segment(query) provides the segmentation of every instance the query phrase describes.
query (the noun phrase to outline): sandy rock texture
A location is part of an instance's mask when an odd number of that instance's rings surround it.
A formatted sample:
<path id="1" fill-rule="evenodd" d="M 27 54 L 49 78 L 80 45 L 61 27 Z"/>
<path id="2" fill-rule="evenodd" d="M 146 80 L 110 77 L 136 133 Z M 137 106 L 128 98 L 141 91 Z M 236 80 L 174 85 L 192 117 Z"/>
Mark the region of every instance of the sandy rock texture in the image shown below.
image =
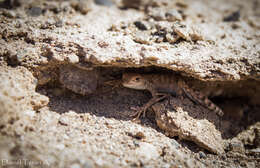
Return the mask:
<path id="1" fill-rule="evenodd" d="M 0 167 L 174 167 L 259 167 L 260 129 L 260 4 L 257 0 L 242 1 L 234 0 L 227 1 L 223 0 L 212 1 L 206 0 L 193 1 L 165 0 L 60 0 L 51 1 L 44 0 L 1 0 L 0 5 Z M 129 89 L 121 86 L 121 78 L 123 72 L 148 73 L 173 73 L 182 77 L 190 87 L 203 93 L 225 112 L 224 117 L 219 117 L 206 108 L 186 98 L 182 99 L 174 96 L 159 102 L 148 109 L 147 115 L 136 122 L 132 120 L 133 108 L 140 107 L 152 97 L 148 92 Z"/>
<path id="2" fill-rule="evenodd" d="M 173 98 L 170 101 L 169 106 L 167 101 L 161 104 L 157 103 L 156 105 L 153 105 L 153 109 L 155 112 L 156 117 L 155 117 L 158 127 L 165 131 L 166 134 L 171 137 L 178 136 L 182 139 L 190 140 L 196 143 L 200 146 L 214 153 L 223 154 L 224 152 L 223 140 L 221 136 L 221 132 L 216 129 L 220 127 L 219 122 L 217 118 L 214 114 L 207 114 L 211 112 L 206 112 L 206 116 L 203 109 L 182 109 L 183 105 L 177 100 Z M 192 103 L 186 100 L 182 104 L 186 104 L 190 103 L 192 107 Z M 174 108 L 168 108 L 172 106 Z"/>

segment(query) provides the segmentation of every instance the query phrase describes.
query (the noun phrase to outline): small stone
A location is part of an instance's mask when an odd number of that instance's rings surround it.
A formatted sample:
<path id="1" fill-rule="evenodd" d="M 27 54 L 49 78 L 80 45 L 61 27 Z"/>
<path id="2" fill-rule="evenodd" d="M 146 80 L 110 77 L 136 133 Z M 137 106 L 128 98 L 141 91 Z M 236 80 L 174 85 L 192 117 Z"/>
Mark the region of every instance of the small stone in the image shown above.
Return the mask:
<path id="1" fill-rule="evenodd" d="M 16 16 L 15 12 L 10 10 L 3 10 L 3 15 L 9 18 L 15 18 Z"/>
<path id="2" fill-rule="evenodd" d="M 135 147 L 139 147 L 140 146 L 138 141 L 134 140 L 133 139 L 133 144 Z"/>
<path id="3" fill-rule="evenodd" d="M 64 87 L 76 93 L 83 95 L 87 95 L 92 93 L 97 89 L 98 81 L 98 75 L 96 71 L 94 70 L 87 70 L 81 69 L 75 66 L 68 65 L 60 67 L 60 74 L 59 81 L 62 83 Z"/>
<path id="4" fill-rule="evenodd" d="M 164 10 L 160 8 L 153 8 L 153 9 L 149 11 L 149 15 L 157 21 L 161 21 L 166 20 L 166 18 Z"/>
<path id="5" fill-rule="evenodd" d="M 136 149 L 135 154 L 136 152 L 137 157 L 141 159 L 142 160 L 144 160 L 144 162 L 148 161 L 152 159 L 156 160 L 160 155 L 158 151 L 154 145 L 144 142 L 142 142 L 141 144 L 140 142 L 140 147 Z"/>
<path id="6" fill-rule="evenodd" d="M 140 139 L 144 139 L 145 137 L 144 133 L 139 131 L 140 132 L 137 132 L 134 136 L 135 138 Z"/>
<path id="7" fill-rule="evenodd" d="M 72 2 L 71 0 L 71 5 L 75 10 L 80 12 L 80 13 L 85 15 L 86 14 L 92 9 L 92 1 L 86 0 L 73 0 Z"/>
<path id="8" fill-rule="evenodd" d="M 204 152 L 200 151 L 199 154 L 199 156 L 201 159 L 206 158 L 206 154 Z"/>
<path id="9" fill-rule="evenodd" d="M 148 29 L 145 24 L 140 21 L 135 21 L 134 24 L 139 30 L 147 30 Z"/>
<path id="10" fill-rule="evenodd" d="M 176 3 L 176 7 L 177 6 L 181 8 L 187 8 L 188 6 L 189 5 L 182 1 L 177 1 Z"/>
<path id="11" fill-rule="evenodd" d="M 182 16 L 181 15 L 178 11 L 174 9 L 169 9 L 171 10 L 168 10 L 165 14 L 167 21 L 174 22 L 174 21 L 178 21 L 182 20 Z"/>
<path id="12" fill-rule="evenodd" d="M 173 44 L 174 43 L 181 37 L 179 36 L 175 33 L 172 34 L 168 33 L 166 34 L 166 38 L 168 42 Z"/>
<path id="13" fill-rule="evenodd" d="M 41 15 L 43 11 L 42 10 L 40 7 L 32 7 L 26 12 L 31 16 L 36 17 Z"/>
<path id="14" fill-rule="evenodd" d="M 260 153 L 260 148 L 254 148 L 256 149 L 251 149 L 250 152 L 256 153 Z"/>
<path id="15" fill-rule="evenodd" d="M 55 22 L 55 26 L 58 27 L 62 27 L 63 25 L 63 24 L 62 20 L 57 20 L 59 21 Z"/>
<path id="16" fill-rule="evenodd" d="M 245 151 L 244 146 L 242 142 L 238 141 L 235 140 L 235 141 L 230 142 L 229 147 L 230 145 L 230 150 L 234 152 L 244 153 Z"/>
<path id="17" fill-rule="evenodd" d="M 173 24 L 173 28 L 174 32 L 184 39 L 188 41 L 191 41 L 191 39 L 189 35 L 190 29 L 187 25 L 181 24 L 180 22 L 176 22 Z"/>
<path id="18" fill-rule="evenodd" d="M 110 0 L 94 0 L 94 2 L 98 5 L 106 6 L 109 7 L 114 5 L 114 3 Z"/>
<path id="19" fill-rule="evenodd" d="M 236 11 L 227 16 L 223 18 L 223 21 L 226 22 L 239 21 L 240 15 L 240 11 Z"/>
<path id="20" fill-rule="evenodd" d="M 70 122 L 70 118 L 64 115 L 61 115 L 58 122 L 60 122 L 58 123 L 64 126 L 68 126 Z"/>
<path id="21" fill-rule="evenodd" d="M 139 9 L 141 5 L 142 1 L 143 0 L 122 0 L 123 7 L 128 8 L 132 8 Z"/>
<path id="22" fill-rule="evenodd" d="M 79 57 L 75 54 L 72 54 L 68 55 L 68 57 L 66 59 L 68 62 L 74 64 L 79 62 Z"/>
<path id="23" fill-rule="evenodd" d="M 134 35 L 134 41 L 142 44 L 150 44 L 151 43 L 150 38 L 149 32 L 139 31 L 137 31 Z"/>

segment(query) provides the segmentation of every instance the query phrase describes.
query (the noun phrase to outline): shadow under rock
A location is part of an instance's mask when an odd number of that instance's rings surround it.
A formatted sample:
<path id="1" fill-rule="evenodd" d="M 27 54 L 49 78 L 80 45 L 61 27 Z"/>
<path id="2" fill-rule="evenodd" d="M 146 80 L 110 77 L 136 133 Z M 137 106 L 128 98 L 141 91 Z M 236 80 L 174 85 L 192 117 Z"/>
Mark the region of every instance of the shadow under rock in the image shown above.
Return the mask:
<path id="1" fill-rule="evenodd" d="M 61 114 L 69 111 L 73 111 L 77 113 L 89 113 L 97 116 L 109 118 L 114 118 L 120 120 L 128 121 L 133 119 L 132 115 L 136 112 L 130 108 L 132 107 L 138 107 L 142 106 L 149 101 L 151 97 L 149 93 L 145 91 L 139 91 L 131 89 L 123 88 L 117 88 L 105 93 L 87 96 L 83 96 L 67 91 L 63 95 L 59 96 L 55 96 L 53 93 L 53 88 L 47 90 L 47 95 L 50 99 L 49 106 L 51 110 Z M 241 124 L 242 121 L 237 121 L 227 118 L 226 116 L 222 117 L 217 116 L 215 113 L 205 108 L 200 105 L 194 103 L 187 98 L 185 98 L 182 100 L 176 97 L 172 97 L 169 102 L 173 106 L 178 107 L 182 107 L 184 111 L 186 111 L 192 118 L 201 120 L 205 119 L 214 124 L 217 130 L 221 131 L 222 138 L 226 139 L 234 137 L 239 133 L 244 130 L 247 126 L 252 124 L 251 120 L 248 122 Z M 141 117 L 141 124 L 144 125 L 149 126 L 162 132 L 156 125 L 154 115 L 150 107 L 145 118 Z M 249 113 L 250 118 L 258 113 L 253 113 L 248 110 L 247 117 Z"/>
<path id="2" fill-rule="evenodd" d="M 48 96 L 50 100 L 48 107 L 49 106 L 51 110 L 61 114 L 69 111 L 73 111 L 77 113 L 89 113 L 93 114 L 97 116 L 101 116 L 109 118 L 114 118 L 120 120 L 131 120 L 134 118 L 130 116 L 135 112 L 130 108 L 133 107 L 141 106 L 149 100 L 149 95 L 142 92 L 129 89 L 125 88 L 117 88 L 105 93 L 86 96 L 78 95 L 68 91 L 61 96 L 56 96 L 50 92 L 53 91 L 47 91 Z"/>

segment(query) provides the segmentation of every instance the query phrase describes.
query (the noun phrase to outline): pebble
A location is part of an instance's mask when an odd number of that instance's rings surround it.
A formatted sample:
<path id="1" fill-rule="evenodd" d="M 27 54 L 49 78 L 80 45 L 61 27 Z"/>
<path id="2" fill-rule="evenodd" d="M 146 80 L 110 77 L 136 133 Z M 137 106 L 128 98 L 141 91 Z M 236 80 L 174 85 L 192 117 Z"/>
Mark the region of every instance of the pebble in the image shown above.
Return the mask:
<path id="1" fill-rule="evenodd" d="M 204 152 L 200 151 L 199 153 L 199 157 L 202 159 L 206 158 L 206 154 Z"/>
<path id="2" fill-rule="evenodd" d="M 175 33 L 173 35 L 169 33 L 167 33 L 166 36 L 166 38 L 168 42 L 173 44 L 174 43 L 181 37 L 179 36 Z"/>
<path id="3" fill-rule="evenodd" d="M 150 161 L 148 160 L 154 159 L 156 160 L 160 155 L 158 151 L 154 145 L 144 142 L 141 142 L 140 145 L 140 147 L 136 149 L 135 154 L 136 152 L 137 158 L 139 158 L 145 162 L 146 161 Z"/>
<path id="4" fill-rule="evenodd" d="M 250 152 L 256 153 L 260 153 L 260 148 L 254 148 L 256 149 L 251 149 Z"/>
<path id="5" fill-rule="evenodd" d="M 150 11 L 150 16 L 152 17 L 157 21 L 167 20 L 166 19 L 165 14 L 164 10 L 163 10 L 159 8 L 158 9 L 154 8 L 154 9 Z"/>
<path id="6" fill-rule="evenodd" d="M 150 44 L 151 42 L 150 41 L 150 37 L 149 32 L 139 31 L 137 31 L 134 35 L 134 41 L 142 44 Z"/>
<path id="7" fill-rule="evenodd" d="M 178 22 L 176 22 L 173 24 L 173 28 L 174 32 L 178 34 L 179 36 L 188 41 L 191 41 L 191 39 L 189 35 L 190 31 L 190 30 L 189 26 L 182 24 Z"/>
<path id="8" fill-rule="evenodd" d="M 13 11 L 7 10 L 3 10 L 3 15 L 6 17 L 11 18 L 15 18 L 16 16 L 15 12 Z"/>
<path id="9" fill-rule="evenodd" d="M 182 16 L 181 15 L 178 11 L 174 9 L 169 9 L 171 10 L 168 10 L 165 14 L 167 21 L 174 22 L 174 21 L 178 21 L 182 20 Z"/>
<path id="10" fill-rule="evenodd" d="M 234 142 L 230 142 L 229 146 L 231 151 L 235 152 L 244 153 L 245 151 L 243 143 L 239 141 L 232 141 Z"/>
<path id="11" fill-rule="evenodd" d="M 26 12 L 31 16 L 36 17 L 41 15 L 42 13 L 42 9 L 39 7 L 32 7 Z"/>
<path id="12" fill-rule="evenodd" d="M 63 125 L 64 126 L 68 126 L 70 122 L 70 118 L 69 117 L 65 115 L 61 115 L 59 119 L 59 124 Z"/>
<path id="13" fill-rule="evenodd" d="M 137 132 L 134 136 L 138 139 L 145 139 L 145 137 L 144 133 L 139 131 L 140 132 Z"/>
<path id="14" fill-rule="evenodd" d="M 79 57 L 75 54 L 71 53 L 73 54 L 68 55 L 67 60 L 69 63 L 75 64 L 79 62 Z"/>
<path id="15" fill-rule="evenodd" d="M 85 15 L 86 14 L 92 9 L 92 6 L 91 1 L 87 0 L 72 0 L 71 3 L 71 5 L 75 10 L 80 12 L 80 13 Z"/>
<path id="16" fill-rule="evenodd" d="M 140 21 L 135 21 L 134 24 L 139 30 L 148 30 L 148 29 L 145 24 Z"/>
<path id="17" fill-rule="evenodd" d="M 240 11 L 236 11 L 227 16 L 223 18 L 223 21 L 226 22 L 239 21 L 240 15 Z"/>
<path id="18" fill-rule="evenodd" d="M 114 3 L 110 0 L 94 0 L 94 2 L 98 5 L 106 6 L 109 7 L 114 5 Z"/>
<path id="19" fill-rule="evenodd" d="M 132 8 L 139 9 L 141 6 L 142 0 L 122 0 L 122 2 L 121 2 L 123 5 L 123 7 L 128 8 Z"/>
<path id="20" fill-rule="evenodd" d="M 62 27 L 63 25 L 63 24 L 62 20 L 59 20 L 55 22 L 55 26 L 58 27 Z"/>

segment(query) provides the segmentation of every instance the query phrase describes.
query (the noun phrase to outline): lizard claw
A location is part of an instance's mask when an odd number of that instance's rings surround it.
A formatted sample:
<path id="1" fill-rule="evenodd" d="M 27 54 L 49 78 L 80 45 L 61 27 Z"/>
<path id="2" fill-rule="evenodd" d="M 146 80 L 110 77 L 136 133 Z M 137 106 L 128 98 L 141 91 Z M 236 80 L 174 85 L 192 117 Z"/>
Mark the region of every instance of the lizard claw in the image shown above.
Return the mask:
<path id="1" fill-rule="evenodd" d="M 142 113 L 145 118 L 145 113 L 146 109 L 143 107 L 131 107 L 131 109 L 137 111 L 135 113 L 131 115 L 131 117 L 135 117 L 134 120 L 139 119 Z"/>
<path id="2" fill-rule="evenodd" d="M 152 106 L 154 104 L 158 102 L 163 99 L 164 99 L 170 95 L 167 94 L 159 94 L 162 96 L 158 98 L 159 97 L 155 97 L 153 98 L 147 103 L 143 106 L 141 107 L 132 107 L 130 108 L 136 111 L 132 116 L 131 114 L 131 117 L 135 117 L 134 120 L 138 120 L 143 113 L 143 117 L 145 117 L 145 114 L 148 108 Z"/>

